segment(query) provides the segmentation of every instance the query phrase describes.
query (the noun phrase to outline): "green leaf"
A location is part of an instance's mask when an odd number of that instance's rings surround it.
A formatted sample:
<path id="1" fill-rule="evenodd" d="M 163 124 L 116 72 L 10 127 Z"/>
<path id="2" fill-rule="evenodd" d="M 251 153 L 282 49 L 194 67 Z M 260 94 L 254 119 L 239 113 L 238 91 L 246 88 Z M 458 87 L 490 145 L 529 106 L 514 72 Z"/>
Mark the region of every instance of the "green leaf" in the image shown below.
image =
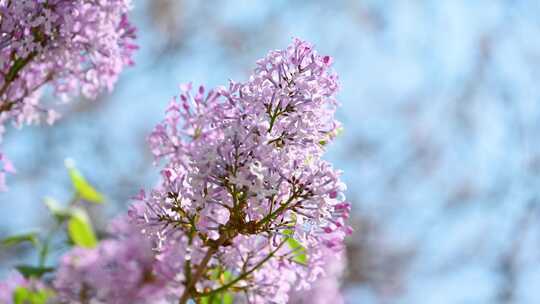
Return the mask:
<path id="1" fill-rule="evenodd" d="M 103 203 L 104 199 L 104 195 L 99 192 L 91 185 L 87 181 L 77 168 L 75 166 L 73 160 L 67 159 L 65 163 L 72 182 L 74 188 L 78 196 L 82 199 L 86 201 L 98 204 Z"/>
<path id="2" fill-rule="evenodd" d="M 200 299 L 200 303 L 205 304 L 232 304 L 234 300 L 234 295 L 230 292 L 223 291 L 223 292 L 218 293 L 207 296 Z M 212 270 L 209 277 L 213 280 L 217 280 L 222 285 L 229 283 L 234 278 L 231 272 L 227 270 L 223 271 L 222 267 L 219 267 Z"/>
<path id="3" fill-rule="evenodd" d="M 21 234 L 12 236 L 5 238 L 1 241 L 1 244 L 6 247 L 10 247 L 18 245 L 24 243 L 30 243 L 36 247 L 40 244 L 39 243 L 38 234 L 35 232 L 31 232 L 29 233 Z"/>
<path id="4" fill-rule="evenodd" d="M 39 278 L 43 276 L 46 273 L 54 271 L 54 268 L 48 267 L 38 267 L 27 265 L 19 265 L 15 267 L 25 278 L 36 277 L 34 278 Z"/>
<path id="5" fill-rule="evenodd" d="M 86 213 L 83 209 L 74 209 L 68 223 L 68 233 L 71 239 L 75 245 L 86 248 L 92 248 L 96 246 L 98 242 L 94 232 L 92 226 Z"/>
<path id="6" fill-rule="evenodd" d="M 61 205 L 58 201 L 53 198 L 49 197 L 44 197 L 43 201 L 46 206 L 54 217 L 55 217 L 58 222 L 62 222 L 68 219 L 71 215 L 71 211 L 69 208 L 65 208 L 61 206 Z"/>
<path id="7" fill-rule="evenodd" d="M 234 298 L 233 294 L 226 292 L 228 293 L 223 293 L 221 300 L 221 304 L 232 304 L 234 300 Z"/>
<path id="8" fill-rule="evenodd" d="M 221 299 L 220 303 L 223 304 L 232 304 L 234 300 L 234 296 L 233 293 L 229 292 L 222 292 L 221 295 Z M 227 270 L 223 272 L 222 272 L 220 276 L 220 280 L 222 284 L 226 284 L 233 280 L 233 276 L 231 272 Z"/>
<path id="9" fill-rule="evenodd" d="M 334 137 L 341 136 L 344 132 L 344 128 L 342 127 L 338 127 L 340 128 L 336 129 L 334 136 Z"/>
<path id="10" fill-rule="evenodd" d="M 293 230 L 288 229 L 283 231 L 284 235 L 288 236 L 287 240 L 287 244 L 294 253 L 292 260 L 298 263 L 302 264 L 307 265 L 308 258 L 307 255 L 305 247 L 303 247 L 301 243 L 297 240 L 292 237 L 293 233 Z"/>
<path id="11" fill-rule="evenodd" d="M 52 292 L 46 289 L 40 289 L 35 291 L 21 286 L 16 288 L 13 292 L 13 300 L 14 304 L 46 304 L 48 299 L 52 296 Z"/>
<path id="12" fill-rule="evenodd" d="M 226 292 L 221 292 L 223 293 L 215 294 L 213 295 L 200 298 L 200 303 L 203 304 L 232 304 L 234 300 L 234 297 L 232 293 Z"/>
<path id="13" fill-rule="evenodd" d="M 233 278 L 233 276 L 231 272 L 227 270 L 228 271 L 224 271 L 221 275 L 221 279 L 223 284 L 229 283 Z"/>
<path id="14" fill-rule="evenodd" d="M 208 297 L 201 297 L 200 300 L 200 304 L 210 304 L 210 298 Z"/>
<path id="15" fill-rule="evenodd" d="M 319 141 L 319 143 L 321 146 L 325 146 L 328 144 L 329 140 L 333 140 L 335 138 L 339 136 L 344 132 L 344 128 L 342 127 L 340 127 L 335 130 L 331 132 L 327 133 L 327 138 Z"/>
<path id="16" fill-rule="evenodd" d="M 201 303 L 202 304 L 210 304 L 210 297 L 202 297 L 200 301 Z"/>
<path id="17" fill-rule="evenodd" d="M 17 58 L 14 62 L 7 74 L 5 79 L 10 82 L 12 81 L 16 78 L 17 74 L 28 62 L 26 59 L 27 58 Z"/>
<path id="18" fill-rule="evenodd" d="M 29 298 L 30 296 L 30 291 L 24 287 L 17 287 L 13 292 L 13 300 L 14 304 L 25 304 Z"/>

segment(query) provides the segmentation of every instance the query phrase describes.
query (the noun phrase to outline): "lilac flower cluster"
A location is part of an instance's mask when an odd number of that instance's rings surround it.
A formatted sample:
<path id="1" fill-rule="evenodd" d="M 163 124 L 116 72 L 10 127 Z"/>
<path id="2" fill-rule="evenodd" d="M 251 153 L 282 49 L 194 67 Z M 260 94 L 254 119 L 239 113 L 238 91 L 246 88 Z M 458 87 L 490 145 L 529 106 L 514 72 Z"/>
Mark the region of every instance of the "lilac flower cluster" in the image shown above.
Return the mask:
<path id="1" fill-rule="evenodd" d="M 299 290 L 293 291 L 290 295 L 288 304 L 325 304 L 329 303 L 336 304 L 344 304 L 344 299 L 340 289 L 340 281 L 343 275 L 345 264 L 345 257 L 343 256 L 336 257 L 330 255 L 325 267 L 325 274 L 318 278 L 312 285 L 310 289 L 298 291 Z"/>
<path id="2" fill-rule="evenodd" d="M 166 283 L 162 278 L 156 276 L 154 270 L 156 262 L 151 244 L 147 238 L 143 238 L 142 234 L 131 226 L 121 218 L 115 222 L 110 232 L 115 237 L 101 242 L 97 248 L 88 249 L 84 248 L 75 248 L 61 258 L 61 262 L 54 281 L 54 288 L 58 295 L 57 300 L 63 303 L 156 303 L 165 296 L 164 292 Z"/>
<path id="3" fill-rule="evenodd" d="M 334 138 L 341 126 L 333 118 L 336 107 L 337 77 L 330 68 L 331 57 L 318 55 L 310 44 L 295 39 L 287 49 L 271 52 L 259 62 L 253 74 L 246 83 L 231 82 L 229 88 L 219 87 L 208 92 L 201 86 L 194 93 L 190 84 L 182 85 L 180 96 L 172 100 L 167 110 L 165 120 L 157 126 L 150 136 L 149 141 L 156 160 L 164 162 L 160 184 L 149 193 L 140 192 L 127 215 L 114 222 L 110 232 L 113 237 L 100 242 L 96 249 L 74 248 L 63 257 L 52 285 L 60 303 L 187 303 L 190 299 L 200 303 L 215 303 L 214 299 L 233 298 L 236 303 L 299 303 L 300 299 L 324 292 L 339 300 L 337 279 L 342 270 L 343 240 L 352 231 L 346 222 L 351 208 L 344 195 L 345 186 L 339 179 L 340 172 L 322 159 L 326 144 Z"/>
<path id="4" fill-rule="evenodd" d="M 172 272 L 170 278 L 182 292 L 180 303 L 186 303 L 189 298 L 201 298 L 231 289 L 251 303 L 286 303 L 292 287 L 307 288 L 323 273 L 328 256 L 338 256 L 342 250 L 344 237 L 351 232 L 345 222 L 351 207 L 344 199 L 345 186 L 339 179 L 340 172 L 322 159 L 326 144 L 334 138 L 340 127 L 333 117 L 337 104 L 335 97 L 338 87 L 337 76 L 331 70 L 331 57 L 318 55 L 310 44 L 295 39 L 287 49 L 271 52 L 257 63 L 255 71 L 245 83 L 231 82 L 228 88 L 220 87 L 207 92 L 201 85 L 194 93 L 190 84 L 182 85 L 179 98 L 173 98 L 167 110 L 166 119 L 156 127 L 149 139 L 156 160 L 165 160 L 161 185 L 148 195 L 141 193 L 139 201 L 130 211 L 130 215 L 156 244 L 160 257 L 172 264 L 165 269 Z M 231 282 L 219 282 L 210 275 L 215 271 L 232 273 Z"/>
<path id="5" fill-rule="evenodd" d="M 47 123 L 52 124 L 59 116 L 55 111 L 40 104 L 41 88 L 47 84 L 51 84 L 55 95 L 66 101 L 79 93 L 89 98 L 95 98 L 101 91 L 111 90 L 124 67 L 132 64 L 132 55 L 136 47 L 133 43 L 135 36 L 135 30 L 128 21 L 126 14 L 131 7 L 130 0 L 87 1 L 89 0 L 0 0 L 0 138 L 3 133 L 7 122 L 12 121 L 16 126 L 37 123 L 45 116 Z"/>

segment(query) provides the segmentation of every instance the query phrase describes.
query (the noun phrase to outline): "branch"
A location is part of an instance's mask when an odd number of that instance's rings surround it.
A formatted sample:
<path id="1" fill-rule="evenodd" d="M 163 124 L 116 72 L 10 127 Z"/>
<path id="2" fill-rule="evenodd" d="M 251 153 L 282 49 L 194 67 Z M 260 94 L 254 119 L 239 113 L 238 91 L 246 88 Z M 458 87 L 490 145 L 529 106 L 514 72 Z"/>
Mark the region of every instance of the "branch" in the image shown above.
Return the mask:
<path id="1" fill-rule="evenodd" d="M 197 268 L 196 272 L 189 281 L 182 295 L 179 300 L 178 304 L 186 304 L 189 299 L 191 295 L 191 291 L 194 287 L 196 283 L 201 277 L 205 270 L 210 260 L 213 255 L 217 250 L 217 247 L 209 247 L 209 248 L 206 254 L 201 262 L 197 267 Z"/>
<path id="2" fill-rule="evenodd" d="M 267 256 L 259 262 L 252 268 L 246 272 L 245 272 L 241 274 L 236 278 L 228 283 L 220 287 L 210 291 L 198 294 L 200 295 L 198 296 L 209 296 L 226 290 L 230 287 L 231 287 L 238 282 L 242 280 L 255 271 L 259 268 L 271 258 L 272 258 L 279 249 L 286 243 L 287 239 L 285 239 L 272 251 L 270 252 L 268 256 Z"/>

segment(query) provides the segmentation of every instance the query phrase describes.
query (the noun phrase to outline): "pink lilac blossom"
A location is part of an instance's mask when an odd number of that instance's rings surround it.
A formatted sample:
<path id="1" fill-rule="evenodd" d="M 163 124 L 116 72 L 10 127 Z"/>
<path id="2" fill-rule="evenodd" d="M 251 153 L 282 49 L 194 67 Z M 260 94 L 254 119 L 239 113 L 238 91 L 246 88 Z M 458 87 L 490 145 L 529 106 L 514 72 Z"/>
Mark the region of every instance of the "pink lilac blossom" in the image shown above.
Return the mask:
<path id="1" fill-rule="evenodd" d="M 324 273 L 326 261 L 341 254 L 344 237 L 352 232 L 346 222 L 351 206 L 344 199 L 345 186 L 339 179 L 340 172 L 322 158 L 326 146 L 336 135 L 341 125 L 333 118 L 337 104 L 338 76 L 330 69 L 332 58 L 318 54 L 309 43 L 297 39 L 285 50 L 272 51 L 257 63 L 257 67 L 246 83 L 231 82 L 228 88 L 222 87 L 207 91 L 202 85 L 193 92 L 191 84 L 180 85 L 180 97 L 172 99 L 163 122 L 158 125 L 148 139 L 157 162 L 165 162 L 161 184 L 147 195 L 142 191 L 128 214 L 154 242 L 160 258 L 172 264 L 164 270 L 182 294 L 180 303 L 186 303 L 189 298 L 197 298 L 232 289 L 251 303 L 286 303 L 292 288 L 306 289 Z M 218 282 L 209 274 L 215 270 L 232 272 L 233 282 Z M 301 245 L 292 247 L 289 238 L 296 240 Z M 300 255 L 308 256 L 304 261 L 297 260 Z"/>
<path id="2" fill-rule="evenodd" d="M 340 256 L 338 257 L 334 257 L 326 261 L 325 268 L 324 266 L 325 273 L 313 283 L 310 289 L 306 290 L 294 290 L 290 295 L 289 304 L 325 304 L 329 303 L 336 304 L 344 304 L 344 299 L 340 289 L 340 280 L 343 274 L 345 266 L 345 256 Z"/>
<path id="3" fill-rule="evenodd" d="M 24 124 L 37 124 L 44 116 L 47 124 L 52 124 L 59 116 L 57 112 L 40 103 L 43 86 L 48 84 L 52 86 L 55 95 L 65 102 L 74 96 L 81 94 L 88 98 L 95 98 L 102 91 L 112 89 L 121 71 L 127 66 L 133 64 L 132 56 L 136 47 L 133 42 L 135 37 L 135 29 L 129 22 L 126 15 L 131 6 L 131 0 L 101 0 L 97 1 L 79 0 L 0 0 L 0 139 L 4 132 L 6 123 L 13 122 L 18 128 Z"/>
<path id="4" fill-rule="evenodd" d="M 5 179 L 6 173 L 15 173 L 16 170 L 10 160 L 2 153 L 0 153 L 0 191 L 6 191 L 7 189 L 6 183 Z"/>
<path id="5" fill-rule="evenodd" d="M 115 237 L 100 242 L 99 246 L 93 249 L 75 248 L 63 256 L 53 284 L 59 301 L 69 303 L 110 303 L 114 304 L 143 303 L 158 303 L 164 300 L 166 293 L 166 282 L 155 274 L 154 269 L 157 261 L 153 252 L 151 243 L 121 217 L 113 225 L 111 232 Z"/>

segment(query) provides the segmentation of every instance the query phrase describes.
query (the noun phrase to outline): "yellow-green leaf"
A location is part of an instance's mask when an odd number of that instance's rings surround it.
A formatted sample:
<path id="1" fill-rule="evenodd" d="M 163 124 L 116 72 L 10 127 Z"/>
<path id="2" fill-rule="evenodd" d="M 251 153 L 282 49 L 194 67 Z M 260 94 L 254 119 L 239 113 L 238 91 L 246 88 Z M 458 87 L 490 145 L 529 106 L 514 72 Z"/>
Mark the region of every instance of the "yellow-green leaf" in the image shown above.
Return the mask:
<path id="1" fill-rule="evenodd" d="M 25 304 L 29 299 L 30 295 L 30 291 L 24 287 L 17 287 L 13 292 L 13 300 L 14 304 Z"/>
<path id="2" fill-rule="evenodd" d="M 228 292 L 221 292 L 221 293 L 208 296 L 200 298 L 200 303 L 203 304 L 233 304 L 234 300 L 234 297 L 232 293 Z"/>
<path id="3" fill-rule="evenodd" d="M 68 159 L 65 163 L 67 168 L 74 188 L 80 198 L 86 201 L 94 203 L 103 203 L 104 199 L 104 195 L 99 192 L 91 185 L 87 181 L 78 169 L 76 168 L 73 160 Z"/>
<path id="4" fill-rule="evenodd" d="M 67 219 L 71 216 L 71 211 L 67 208 L 62 207 L 60 203 L 56 200 L 54 198 L 48 197 L 44 197 L 43 201 L 44 203 L 51 213 L 57 220 L 57 221 L 62 222 Z"/>
<path id="5" fill-rule="evenodd" d="M 200 297 L 200 304 L 232 304 L 234 301 L 234 297 L 233 293 L 225 291 L 217 293 L 204 297 Z M 218 281 L 222 285 L 229 283 L 234 278 L 231 272 L 218 267 L 212 270 L 210 274 L 210 278 Z"/>
<path id="6" fill-rule="evenodd" d="M 292 260 L 298 263 L 302 264 L 307 265 L 308 259 L 307 253 L 305 247 L 297 240 L 292 237 L 293 233 L 293 231 L 289 229 L 283 231 L 283 234 L 287 236 L 287 244 L 289 247 L 293 252 L 293 256 Z"/>
<path id="7" fill-rule="evenodd" d="M 222 296 L 221 300 L 221 304 L 233 304 L 234 300 L 234 297 L 232 293 L 226 292 L 228 293 L 223 293 Z"/>
<path id="8" fill-rule="evenodd" d="M 92 248 L 96 246 L 98 242 L 89 219 L 86 213 L 81 209 L 75 209 L 72 214 L 68 222 L 68 233 L 71 239 L 75 245 L 86 248 Z"/>
<path id="9" fill-rule="evenodd" d="M 36 232 L 31 232 L 29 233 L 21 234 L 12 236 L 5 238 L 1 241 L 1 244 L 6 247 L 11 247 L 19 244 L 26 243 L 30 243 L 35 246 L 37 247 L 39 245 L 39 241 L 38 236 Z"/>
<path id="10" fill-rule="evenodd" d="M 50 290 L 44 289 L 35 290 L 31 290 L 25 287 L 20 286 L 15 289 L 12 296 L 14 304 L 46 304 L 48 299 L 54 294 Z"/>

